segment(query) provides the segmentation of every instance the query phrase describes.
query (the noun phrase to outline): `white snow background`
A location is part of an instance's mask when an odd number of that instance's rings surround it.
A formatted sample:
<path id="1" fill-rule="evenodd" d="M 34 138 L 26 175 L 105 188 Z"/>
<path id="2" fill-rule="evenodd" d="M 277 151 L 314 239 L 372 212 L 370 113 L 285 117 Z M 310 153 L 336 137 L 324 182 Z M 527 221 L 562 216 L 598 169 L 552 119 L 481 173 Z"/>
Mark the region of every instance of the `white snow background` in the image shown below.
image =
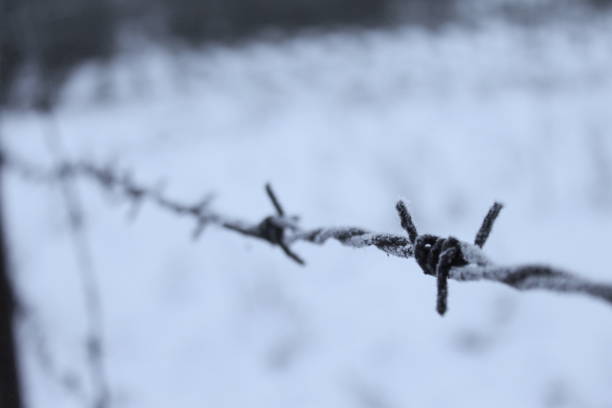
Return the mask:
<path id="1" fill-rule="evenodd" d="M 131 48 L 107 66 L 89 65 L 75 72 L 53 117 L 16 111 L 6 115 L 1 129 L 9 149 L 39 164 L 52 163 L 44 140 L 55 120 L 69 156 L 132 169 L 137 180 L 151 185 L 164 180 L 166 195 L 193 203 L 209 192 L 216 192 L 215 209 L 256 222 L 273 210 L 263 191 L 264 182 L 271 181 L 288 212 L 301 215 L 303 227 L 354 225 L 377 231 L 402 233 L 393 205 L 400 196 L 408 200 L 419 231 L 471 240 L 493 199 L 506 203 L 485 249 L 498 264 L 551 263 L 596 280 L 612 281 L 610 238 L 612 230 L 612 23 L 602 22 L 522 28 L 495 23 L 476 29 L 450 28 L 434 33 L 406 29 L 310 35 L 278 42 L 255 42 L 235 48 L 207 47 L 199 51 L 168 51 L 148 45 L 136 52 Z M 301 268 L 269 244 L 210 227 L 196 243 L 191 240 L 192 223 L 145 205 L 135 221 L 127 221 L 128 203 L 111 201 L 92 182 L 77 183 L 85 208 L 87 232 L 103 302 L 107 370 L 113 394 L 113 407 L 559 407 L 612 407 L 612 307 L 591 298 L 538 291 L 520 292 L 495 283 L 449 283 L 449 311 L 443 319 L 435 313 L 435 280 L 422 274 L 414 261 L 388 257 L 374 249 L 353 250 L 332 242 L 320 247 L 302 243 L 293 247 L 308 263 Z M 34 185 L 12 175 L 7 176 L 7 215 L 19 295 L 34 312 L 23 324 L 20 346 L 30 408 L 86 406 L 41 369 L 27 326 L 35 320 L 58 371 L 88 384 L 83 341 L 86 315 L 63 202 L 57 187 Z"/>

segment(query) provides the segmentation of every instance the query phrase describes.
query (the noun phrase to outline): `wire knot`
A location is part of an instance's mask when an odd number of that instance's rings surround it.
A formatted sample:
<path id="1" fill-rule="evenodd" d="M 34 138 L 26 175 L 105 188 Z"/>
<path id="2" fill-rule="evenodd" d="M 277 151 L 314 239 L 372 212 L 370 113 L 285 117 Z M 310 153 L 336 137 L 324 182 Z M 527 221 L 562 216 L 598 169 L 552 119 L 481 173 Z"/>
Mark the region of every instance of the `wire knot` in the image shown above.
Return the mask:
<path id="1" fill-rule="evenodd" d="M 286 235 L 286 231 L 295 231 L 299 230 L 298 223 L 298 217 L 294 216 L 286 216 L 284 210 L 274 192 L 270 184 L 266 184 L 266 192 L 272 203 L 276 211 L 276 215 L 269 216 L 263 219 L 256 227 L 257 235 L 261 238 L 272 244 L 280 247 L 286 255 L 300 265 L 306 264 L 299 256 L 290 249 L 285 239 Z"/>
<path id="2" fill-rule="evenodd" d="M 453 266 L 464 266 L 468 263 L 463 256 L 459 240 L 453 237 L 444 238 L 428 234 L 418 235 L 414 247 L 414 257 L 420 267 L 425 274 L 433 276 L 439 276 L 438 267 L 443 256 L 449 259 L 445 262 Z M 450 252 L 454 256 L 449 256 Z"/>
<path id="3" fill-rule="evenodd" d="M 451 268 L 464 266 L 469 263 L 463 253 L 461 241 L 453 237 L 444 238 L 429 234 L 419 235 L 406 206 L 403 201 L 398 201 L 396 207 L 402 226 L 407 233 L 413 248 L 415 260 L 425 274 L 437 277 L 437 299 L 436 310 L 440 315 L 444 315 L 447 309 L 448 287 L 448 279 Z M 489 210 L 476 236 L 475 244 L 480 247 L 484 245 L 491 231 L 495 220 L 502 208 L 501 204 L 496 202 Z"/>

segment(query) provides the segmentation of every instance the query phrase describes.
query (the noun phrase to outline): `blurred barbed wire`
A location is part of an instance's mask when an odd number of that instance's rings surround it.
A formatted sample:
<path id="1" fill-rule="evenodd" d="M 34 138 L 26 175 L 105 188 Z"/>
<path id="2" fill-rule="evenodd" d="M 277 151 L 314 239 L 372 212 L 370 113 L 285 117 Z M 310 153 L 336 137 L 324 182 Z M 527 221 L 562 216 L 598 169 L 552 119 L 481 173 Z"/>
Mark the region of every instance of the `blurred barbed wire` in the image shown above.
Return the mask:
<path id="1" fill-rule="evenodd" d="M 81 197 L 68 178 L 62 178 L 59 185 L 65 204 L 67 216 L 67 220 L 70 230 L 79 268 L 79 275 L 83 293 L 88 327 L 85 336 L 84 347 L 90 373 L 90 377 L 93 387 L 92 408 L 107 408 L 110 404 L 110 389 L 105 367 L 105 354 L 104 329 L 101 297 L 91 253 L 91 249 L 88 239 Z M 55 119 L 52 115 L 49 119 L 49 132 L 46 138 L 48 148 L 55 161 L 61 162 L 63 154 L 62 139 Z"/>

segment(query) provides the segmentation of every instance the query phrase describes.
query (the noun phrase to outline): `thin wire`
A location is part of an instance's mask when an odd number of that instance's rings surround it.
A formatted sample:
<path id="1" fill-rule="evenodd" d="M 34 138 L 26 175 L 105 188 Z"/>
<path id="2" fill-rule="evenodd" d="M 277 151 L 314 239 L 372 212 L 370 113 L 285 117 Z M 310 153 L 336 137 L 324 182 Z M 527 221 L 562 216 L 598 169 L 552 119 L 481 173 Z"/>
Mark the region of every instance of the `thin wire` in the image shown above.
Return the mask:
<path id="1" fill-rule="evenodd" d="M 82 202 L 78 193 L 67 177 L 60 177 L 59 183 L 66 207 L 72 240 L 80 271 L 79 275 L 84 296 L 86 314 L 89 326 L 87 331 L 86 350 L 91 376 L 94 387 L 94 394 L 91 405 L 95 408 L 104 408 L 110 406 L 110 391 L 104 365 L 104 344 L 103 337 L 104 333 L 102 307 L 93 260 L 84 224 L 84 217 L 82 209 Z M 46 140 L 48 148 L 56 161 L 60 163 L 63 155 L 62 151 L 61 134 L 53 114 L 49 112 L 48 117 L 49 128 Z"/>

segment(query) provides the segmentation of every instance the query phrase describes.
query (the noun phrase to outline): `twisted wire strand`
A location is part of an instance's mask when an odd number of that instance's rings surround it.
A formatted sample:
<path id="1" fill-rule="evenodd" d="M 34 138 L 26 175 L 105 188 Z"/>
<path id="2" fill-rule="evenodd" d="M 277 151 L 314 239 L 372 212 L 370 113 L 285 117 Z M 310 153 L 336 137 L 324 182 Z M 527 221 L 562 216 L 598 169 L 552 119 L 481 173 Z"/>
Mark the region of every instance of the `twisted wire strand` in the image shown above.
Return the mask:
<path id="1" fill-rule="evenodd" d="M 135 209 L 147 202 L 177 215 L 190 217 L 195 220 L 194 238 L 199 237 L 205 227 L 212 225 L 252 238 L 260 239 L 280 248 L 291 259 L 301 265 L 306 264 L 292 249 L 292 245 L 301 241 L 319 245 L 334 240 L 345 246 L 354 248 L 375 247 L 389 255 L 404 258 L 415 258 L 424 273 L 437 277 L 438 285 L 437 310 L 441 315 L 445 313 L 448 293 L 446 280 L 467 281 L 487 280 L 501 283 L 519 290 L 541 289 L 561 293 L 579 293 L 603 300 L 612 306 L 612 284 L 594 282 L 554 267 L 543 265 L 500 266 L 493 263 L 482 250 L 503 205 L 494 203 L 484 220 L 473 244 L 450 237 L 446 239 L 430 235 L 419 235 L 408 210 L 403 202 L 398 202 L 396 208 L 401 224 L 407 236 L 388 233 L 376 233 L 360 227 L 325 227 L 306 230 L 300 227 L 296 216 L 288 216 L 270 185 L 266 185 L 265 190 L 276 212 L 258 222 L 251 222 L 225 215 L 212 209 L 210 196 L 194 204 L 185 204 L 165 196 L 159 188 L 145 186 L 134 182 L 129 173 L 121 173 L 109 166 L 99 166 L 86 162 L 67 162 L 51 169 L 40 168 L 3 152 L 0 156 L 0 163 L 28 180 L 36 182 L 56 182 L 69 177 L 81 177 L 95 182 L 105 190 L 125 197 Z"/>

